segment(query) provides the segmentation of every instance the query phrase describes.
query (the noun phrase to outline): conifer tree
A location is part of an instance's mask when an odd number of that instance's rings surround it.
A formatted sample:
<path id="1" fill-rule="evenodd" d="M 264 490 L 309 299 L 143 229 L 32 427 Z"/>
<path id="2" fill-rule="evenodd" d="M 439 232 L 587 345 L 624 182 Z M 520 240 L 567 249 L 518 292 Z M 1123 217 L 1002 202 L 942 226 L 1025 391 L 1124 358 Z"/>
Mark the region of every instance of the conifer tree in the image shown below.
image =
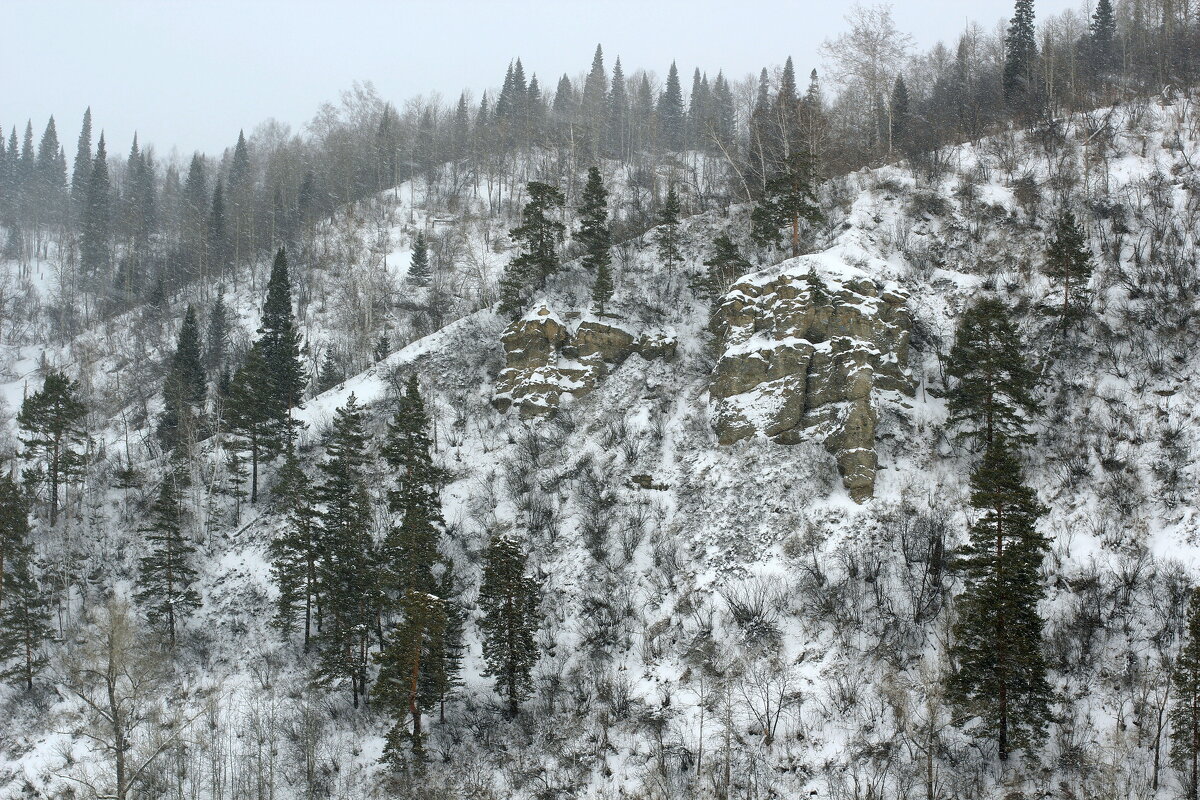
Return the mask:
<path id="1" fill-rule="evenodd" d="M 607 201 L 608 196 L 599 169 L 594 166 L 589 169 L 588 176 L 582 195 L 582 204 L 579 211 L 580 225 L 578 239 L 584 250 L 582 264 L 593 276 L 592 299 L 597 305 L 602 316 L 605 303 L 611 298 L 613 291 L 611 267 L 611 236 L 608 218 Z"/>
<path id="2" fill-rule="evenodd" d="M 84 274 L 95 280 L 107 278 L 111 259 L 111 185 L 107 162 L 104 134 L 101 133 L 88 180 L 87 193 L 83 211 L 80 259 Z"/>
<path id="3" fill-rule="evenodd" d="M 738 248 L 727 235 L 721 234 L 714 239 L 712 256 L 703 263 L 709 270 L 694 276 L 691 286 L 701 297 L 709 300 L 712 305 L 717 305 L 737 278 L 753 270 L 753 265 L 743 257 Z"/>
<path id="4" fill-rule="evenodd" d="M 420 286 L 428 286 L 431 276 L 426 239 L 423 233 L 418 232 L 414 238 L 408 278 L 414 284 Z"/>
<path id="5" fill-rule="evenodd" d="M 369 638 L 376 608 L 378 582 L 370 528 L 371 510 L 364 471 L 368 457 L 363 415 L 352 393 L 345 404 L 336 412 L 326 460 L 320 467 L 325 479 L 316 492 L 319 508 L 319 546 L 322 558 L 319 580 L 321 591 L 321 624 L 317 641 L 320 658 L 318 675 L 325 684 L 349 682 L 355 708 L 366 697 Z"/>
<path id="6" fill-rule="evenodd" d="M 781 229 L 789 229 L 792 257 L 800 256 L 800 241 L 801 221 L 813 224 L 822 218 L 818 204 L 813 181 L 814 167 L 807 148 L 797 145 L 775 162 L 771 163 L 763 194 L 751 212 L 751 239 L 760 246 L 778 245 Z"/>
<path id="7" fill-rule="evenodd" d="M 1009 442 L 1002 437 L 991 442 L 971 477 L 971 504 L 983 514 L 971 527 L 970 540 L 960 559 L 966 575 L 966 588 L 958 600 L 959 612 L 952 651 L 957 668 L 949 680 L 949 692 L 962 720 L 979 719 L 978 736 L 996 740 L 1000 758 L 1005 761 L 1013 749 L 1033 747 L 1045 734 L 1051 696 L 1042 644 L 1043 621 L 1036 606 L 1045 594 L 1038 571 L 1049 542 L 1035 529 L 1037 519 L 1046 512 L 1024 481 L 1018 457 Z"/>
<path id="8" fill-rule="evenodd" d="M 321 551 L 317 515 L 310 497 L 311 482 L 301 466 L 294 448 L 290 447 L 272 493 L 284 520 L 284 529 L 271 543 L 272 574 L 279 592 L 275 622 L 287 634 L 299 624 L 302 629 L 304 651 L 308 652 L 312 638 L 321 596 L 320 579 Z"/>
<path id="9" fill-rule="evenodd" d="M 259 343 L 255 343 L 249 350 L 243 363 L 230 380 L 229 391 L 225 406 L 225 422 L 231 432 L 241 440 L 241 449 L 250 451 L 250 501 L 257 504 L 259 465 L 281 447 L 280 427 L 273 413 L 272 386 L 265 379 L 268 369 Z"/>
<path id="10" fill-rule="evenodd" d="M 408 739 L 417 758 L 422 757 L 422 717 L 445 693 L 447 682 L 442 655 L 448 617 L 444 601 L 436 595 L 416 590 L 408 590 L 403 595 L 400 605 L 402 621 L 389 637 L 387 645 L 378 659 L 381 665 L 376 698 L 397 718 L 386 740 L 384 760 L 398 769 L 403 763 L 402 743 Z M 405 731 L 404 717 L 411 719 L 411 731 Z"/>
<path id="11" fill-rule="evenodd" d="M 1027 364 L 1024 346 L 1011 319 L 1012 311 L 997 299 L 985 298 L 972 306 L 963 315 L 946 366 L 946 374 L 956 381 L 947 393 L 950 425 L 962 428 L 956 438 L 972 442 L 976 447 L 989 445 L 1001 437 L 1010 439 L 1013 443 L 1030 442 L 1034 438 L 1026 430 L 1029 420 L 1040 409 L 1035 394 L 1038 374 Z"/>
<path id="12" fill-rule="evenodd" d="M 656 220 L 658 227 L 655 232 L 654 237 L 658 257 L 666 269 L 668 277 L 672 275 L 675 267 L 682 263 L 683 257 L 680 247 L 680 236 L 679 225 L 681 209 L 679 199 L 673 184 L 668 190 L 665 200 Z"/>
<path id="13" fill-rule="evenodd" d="M 608 137 L 608 154 L 625 161 L 629 156 L 630 130 L 630 102 L 624 73 L 619 56 L 614 63 L 609 100 Z"/>
<path id="14" fill-rule="evenodd" d="M 171 646 L 175 644 L 177 626 L 194 610 L 200 606 L 200 598 L 193 586 L 197 575 L 190 561 L 196 547 L 188 540 L 183 528 L 183 511 L 180 494 L 184 481 L 182 469 L 176 466 L 165 476 L 152 509 L 150 522 L 142 529 L 150 549 L 148 554 L 141 557 L 136 601 L 146 609 L 148 620 L 165 624 Z"/>
<path id="15" fill-rule="evenodd" d="M 1083 293 L 1083 288 L 1091 277 L 1093 267 L 1090 253 L 1087 248 L 1083 233 L 1076 222 L 1074 215 L 1068 210 L 1063 210 L 1055 224 L 1054 237 L 1046 252 L 1044 271 L 1049 276 L 1061 281 L 1063 289 L 1063 316 L 1067 316 L 1071 308 L 1072 300 L 1072 286 L 1075 286 L 1075 299 L 1078 301 Z"/>
<path id="16" fill-rule="evenodd" d="M 524 208 L 522 225 L 509 232 L 521 249 L 520 254 L 510 262 L 500 282 L 500 313 L 517 317 L 529 299 L 530 293 L 543 287 L 547 279 L 559 269 L 557 246 L 565 229 L 564 224 L 547 215 L 564 205 L 565 199 L 557 187 L 542 182 L 530 182 L 527 187 L 530 198 Z"/>
<path id="17" fill-rule="evenodd" d="M 907 86 L 902 76 L 897 76 L 894 83 L 889 108 L 889 150 L 896 147 L 903 148 L 904 138 L 907 132 L 910 110 L 910 98 Z"/>
<path id="18" fill-rule="evenodd" d="M 1172 674 L 1174 698 L 1169 717 L 1171 725 L 1172 757 L 1175 763 L 1187 776 L 1185 787 L 1189 800 L 1196 800 L 1200 789 L 1200 588 L 1194 588 L 1190 593 L 1186 635 Z"/>
<path id="19" fill-rule="evenodd" d="M 1117 28 L 1112 0 L 1098 0 L 1090 23 L 1087 44 L 1087 56 L 1093 79 L 1100 78 L 1115 66 L 1116 58 L 1116 44 Z"/>
<path id="20" fill-rule="evenodd" d="M 28 498 L 17 483 L 11 476 L 6 475 L 0 478 L 0 609 L 5 603 L 5 577 L 4 564 L 22 547 L 26 545 L 26 538 L 29 531 L 29 503 Z"/>
<path id="21" fill-rule="evenodd" d="M 591 68 L 584 83 L 581 109 L 586 130 L 586 147 L 585 156 L 592 160 L 603 156 L 603 146 L 609 115 L 609 82 L 603 61 L 602 47 L 598 44 L 595 50 Z"/>
<path id="22" fill-rule="evenodd" d="M 194 307 L 189 304 L 181 326 L 176 350 L 172 358 L 164 385 L 164 411 L 159 423 L 158 434 L 164 446 L 170 449 L 189 439 L 197 430 L 206 392 L 206 381 L 202 362 L 199 326 Z"/>
<path id="23" fill-rule="evenodd" d="M 484 675 L 496 678 L 497 691 L 506 702 L 509 715 L 514 718 L 519 710 L 519 704 L 528 697 L 532 687 L 531 674 L 538 657 L 535 635 L 540 622 L 538 586 L 534 579 L 525 575 L 526 558 L 516 541 L 507 535 L 499 534 L 493 536 L 486 554 L 479 596 L 479 604 L 483 613 L 479 623 L 483 639 L 483 653 L 486 665 Z"/>
<path id="24" fill-rule="evenodd" d="M 23 459 L 34 465 L 34 470 L 26 472 L 26 479 L 36 486 L 44 477 L 47 485 L 47 502 L 51 525 L 57 525 L 60 491 L 83 472 L 85 454 L 78 449 L 86 446 L 87 438 L 83 425 L 88 410 L 78 396 L 78 385 L 59 371 L 51 369 L 47 372 L 42 389 L 26 398 L 17 417 L 17 423 L 22 432 Z"/>
<path id="25" fill-rule="evenodd" d="M 92 136 L 92 123 L 90 106 L 84 112 L 80 133 L 77 142 L 77 150 L 73 164 L 71 183 L 71 194 L 77 213 L 83 209 L 85 203 L 92 166 L 91 140 Z"/>
<path id="26" fill-rule="evenodd" d="M 51 636 L 49 603 L 33 571 L 33 548 L 26 538 L 28 530 L 28 503 L 17 485 L 10 477 L 0 478 L 0 678 L 21 683 L 28 690 L 32 690 L 34 677 L 47 663 L 42 644 Z"/>
<path id="27" fill-rule="evenodd" d="M 1033 0 L 1015 0 L 1014 13 L 1007 32 L 1004 45 L 1004 62 L 1002 84 L 1004 100 L 1013 108 L 1019 110 L 1024 109 L 1031 93 L 1035 90 L 1033 73 L 1036 63 L 1037 52 Z"/>
<path id="28" fill-rule="evenodd" d="M 293 311 L 291 286 L 285 249 L 281 248 L 276 253 L 267 287 L 267 295 L 264 303 L 258 341 L 266 367 L 266 378 L 270 385 L 272 407 L 271 412 L 281 426 L 286 426 L 291 409 L 300 402 L 306 382 L 300 356 L 300 338 Z"/>
<path id="29" fill-rule="evenodd" d="M 389 492 L 389 509 L 402 517 L 399 524 L 392 528 L 384 542 L 385 586 L 397 597 L 409 589 L 430 595 L 436 591 L 434 569 L 439 559 L 437 545 L 444 528 L 440 496 L 441 472 L 432 461 L 432 444 L 427 432 L 430 424 L 415 374 L 410 376 L 406 390 L 389 425 L 381 454 L 396 476 L 397 487 Z"/>
<path id="30" fill-rule="evenodd" d="M 217 297 L 209 314 L 206 335 L 204 362 L 205 368 L 211 373 L 218 373 L 224 365 L 230 327 L 229 314 L 222 292 Z"/>
<path id="31" fill-rule="evenodd" d="M 338 361 L 332 349 L 327 350 L 319 371 L 317 381 L 317 392 L 322 393 L 337 386 L 345 380 L 345 373 Z"/>
<path id="32" fill-rule="evenodd" d="M 678 152 L 686 147 L 686 121 L 681 84 L 676 64 L 672 61 L 664 90 L 658 101 L 657 108 L 657 115 L 660 145 L 664 149 Z"/>

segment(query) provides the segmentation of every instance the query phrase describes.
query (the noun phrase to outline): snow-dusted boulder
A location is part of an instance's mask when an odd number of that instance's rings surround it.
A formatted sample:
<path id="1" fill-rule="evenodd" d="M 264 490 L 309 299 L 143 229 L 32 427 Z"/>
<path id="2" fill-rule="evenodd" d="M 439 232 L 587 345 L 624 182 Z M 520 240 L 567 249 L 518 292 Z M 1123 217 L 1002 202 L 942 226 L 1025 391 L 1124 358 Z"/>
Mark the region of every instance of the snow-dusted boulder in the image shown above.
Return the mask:
<path id="1" fill-rule="evenodd" d="M 722 444 L 729 444 L 760 433 L 786 445 L 808 439 L 822 441 L 837 458 L 844 484 L 857 502 L 872 496 L 877 463 L 874 445 L 876 418 L 873 397 L 877 391 L 913 392 L 907 365 L 910 324 L 904 293 L 892 284 L 882 286 L 861 271 L 818 256 L 805 256 L 742 278 L 725 297 L 714 320 L 721 339 L 721 353 L 710 384 L 712 422 Z"/>
<path id="2" fill-rule="evenodd" d="M 508 326 L 502 336 L 507 365 L 498 377 L 493 403 L 502 412 L 515 405 L 523 417 L 537 416 L 555 410 L 564 394 L 579 397 L 593 390 L 608 373 L 635 352 L 646 358 L 664 358 L 674 354 L 675 338 L 667 332 L 658 331 L 639 336 L 611 319 L 584 318 L 580 313 L 568 314 L 566 322 L 546 305 L 541 305 Z"/>

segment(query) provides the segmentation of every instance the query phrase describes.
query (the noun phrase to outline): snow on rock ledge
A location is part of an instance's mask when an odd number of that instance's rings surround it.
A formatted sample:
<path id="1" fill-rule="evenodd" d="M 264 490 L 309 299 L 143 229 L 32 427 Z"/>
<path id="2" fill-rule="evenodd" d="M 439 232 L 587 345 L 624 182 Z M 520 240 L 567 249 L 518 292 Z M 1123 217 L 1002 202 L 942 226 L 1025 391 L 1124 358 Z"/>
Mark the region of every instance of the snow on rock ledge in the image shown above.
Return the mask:
<path id="1" fill-rule="evenodd" d="M 502 413 L 515 405 L 523 417 L 527 418 L 547 413 L 557 408 L 563 395 L 579 397 L 593 390 L 602 378 L 632 354 L 637 353 L 645 358 L 670 358 L 675 354 L 676 340 L 670 332 L 654 331 L 638 336 L 616 323 L 574 313 L 565 321 L 544 304 L 508 326 L 502 336 L 506 357 L 506 368 L 499 373 L 493 403 Z"/>
<path id="2" fill-rule="evenodd" d="M 711 380 L 711 420 L 721 444 L 729 444 L 760 433 L 784 444 L 817 439 L 836 457 L 845 486 L 854 500 L 861 502 L 873 494 L 876 470 L 875 431 L 877 417 L 872 398 L 876 391 L 913 392 L 907 367 L 910 320 L 906 308 L 907 296 L 892 283 L 881 286 L 862 271 L 839 263 L 828 256 L 803 256 L 740 279 L 725 297 L 714 321 L 721 338 L 721 353 Z"/>

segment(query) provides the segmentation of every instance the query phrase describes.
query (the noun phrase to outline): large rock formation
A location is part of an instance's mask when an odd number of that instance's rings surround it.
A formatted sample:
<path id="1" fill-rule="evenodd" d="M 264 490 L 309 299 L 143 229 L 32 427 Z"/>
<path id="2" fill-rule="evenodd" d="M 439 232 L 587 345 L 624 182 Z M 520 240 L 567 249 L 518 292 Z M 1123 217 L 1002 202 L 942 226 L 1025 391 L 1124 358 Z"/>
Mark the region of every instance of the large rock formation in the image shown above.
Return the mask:
<path id="1" fill-rule="evenodd" d="M 616 323 L 595 319 L 581 319 L 579 312 L 568 316 L 566 321 L 543 304 L 508 326 L 502 337 L 507 367 L 499 373 L 493 404 L 502 412 L 515 405 L 525 418 L 547 413 L 557 408 L 563 395 L 579 397 L 593 390 L 602 378 L 635 352 L 646 358 L 670 358 L 675 354 L 676 338 L 668 332 L 651 331 L 638 336 Z"/>
<path id="2" fill-rule="evenodd" d="M 913 392 L 907 366 L 910 320 L 906 310 L 906 295 L 892 284 L 881 286 L 858 269 L 832 264 L 811 256 L 787 261 L 777 267 L 742 278 L 725 297 L 714 319 L 723 348 L 711 381 L 712 421 L 720 442 L 727 445 L 760 432 L 785 445 L 803 440 L 820 440 L 836 456 L 845 487 L 858 502 L 872 496 L 877 465 L 874 446 L 877 415 L 871 398 L 877 391 Z"/>

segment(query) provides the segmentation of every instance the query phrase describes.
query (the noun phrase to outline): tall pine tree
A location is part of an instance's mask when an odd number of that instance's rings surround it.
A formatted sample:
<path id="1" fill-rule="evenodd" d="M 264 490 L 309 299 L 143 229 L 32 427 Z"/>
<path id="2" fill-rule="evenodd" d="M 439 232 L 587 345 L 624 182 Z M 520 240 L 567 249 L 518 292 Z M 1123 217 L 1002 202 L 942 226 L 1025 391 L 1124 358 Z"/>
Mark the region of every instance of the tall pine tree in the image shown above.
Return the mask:
<path id="1" fill-rule="evenodd" d="M 170 644 L 174 647 L 177 628 L 189 614 L 200 606 L 200 598 L 194 587 L 196 572 L 190 561 L 196 547 L 189 541 L 184 528 L 184 516 L 180 493 L 185 482 L 182 469 L 175 465 L 164 478 L 151 511 L 151 520 L 142 529 L 150 551 L 141 558 L 136 599 L 144 607 L 151 622 L 161 622 L 166 627 Z"/>
<path id="2" fill-rule="evenodd" d="M 996 740 L 1000 760 L 1006 760 L 1013 749 L 1032 747 L 1042 739 L 1048 719 L 1051 694 L 1042 646 L 1043 621 L 1036 607 L 1045 594 L 1038 571 L 1049 542 L 1035 529 L 1037 519 L 1046 512 L 1025 484 L 1017 454 L 1004 438 L 992 441 L 971 477 L 971 504 L 983 514 L 971 527 L 970 540 L 959 560 L 966 574 L 966 588 L 959 598 L 953 650 L 956 670 L 949 680 L 949 692 L 961 720 L 978 719 L 977 736 Z"/>
<path id="3" fill-rule="evenodd" d="M 1053 238 L 1046 252 L 1044 270 L 1049 276 L 1061 282 L 1063 290 L 1063 317 L 1068 316 L 1072 305 L 1072 287 L 1075 287 L 1075 298 L 1077 302 L 1084 294 L 1083 288 L 1091 277 L 1093 266 L 1083 233 L 1078 225 L 1074 216 L 1069 210 L 1064 210 L 1056 221 Z"/>
<path id="4" fill-rule="evenodd" d="M 509 264 L 500 282 L 500 313 L 517 317 L 530 299 L 530 294 L 542 288 L 548 278 L 559 269 L 558 245 L 565 229 L 564 224 L 550 216 L 556 209 L 561 208 L 565 201 L 562 192 L 557 187 L 541 182 L 530 182 L 527 186 L 530 198 L 524 208 L 522 224 L 509 233 L 522 250 Z"/>
<path id="5" fill-rule="evenodd" d="M 45 480 L 50 524 L 55 525 L 58 519 L 60 493 L 83 471 L 87 438 L 84 428 L 87 407 L 79 397 L 78 384 L 69 380 L 62 372 L 52 369 L 46 374 L 42 389 L 26 398 L 17 417 L 24 449 L 21 457 L 34 468 L 26 472 L 26 478 L 37 490 Z"/>
<path id="6" fill-rule="evenodd" d="M 479 623 L 483 639 L 483 653 L 486 665 L 485 675 L 495 678 L 497 691 L 505 701 L 509 715 L 515 717 L 518 713 L 520 703 L 529 696 L 532 688 L 532 671 L 539 654 L 534 636 L 540 623 L 538 585 L 534 579 L 525 575 L 526 558 L 514 538 L 501 534 L 493 537 L 486 554 L 478 602 L 483 613 Z"/>

